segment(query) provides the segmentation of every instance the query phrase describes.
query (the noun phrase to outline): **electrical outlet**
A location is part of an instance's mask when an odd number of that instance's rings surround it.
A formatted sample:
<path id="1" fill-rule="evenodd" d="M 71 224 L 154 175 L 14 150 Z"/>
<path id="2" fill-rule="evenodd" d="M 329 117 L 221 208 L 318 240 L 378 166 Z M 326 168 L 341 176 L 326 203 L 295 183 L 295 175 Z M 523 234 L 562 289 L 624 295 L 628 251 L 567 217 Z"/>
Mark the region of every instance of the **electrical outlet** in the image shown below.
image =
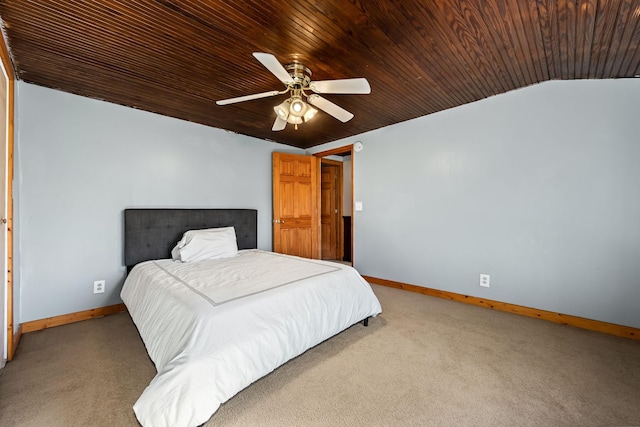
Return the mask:
<path id="1" fill-rule="evenodd" d="M 489 288 L 490 286 L 490 275 L 488 274 L 480 274 L 480 286 Z"/>
<path id="2" fill-rule="evenodd" d="M 98 281 L 94 281 L 93 292 L 94 294 L 103 293 L 105 292 L 105 286 L 106 288 L 105 281 L 106 280 L 96 280 Z"/>

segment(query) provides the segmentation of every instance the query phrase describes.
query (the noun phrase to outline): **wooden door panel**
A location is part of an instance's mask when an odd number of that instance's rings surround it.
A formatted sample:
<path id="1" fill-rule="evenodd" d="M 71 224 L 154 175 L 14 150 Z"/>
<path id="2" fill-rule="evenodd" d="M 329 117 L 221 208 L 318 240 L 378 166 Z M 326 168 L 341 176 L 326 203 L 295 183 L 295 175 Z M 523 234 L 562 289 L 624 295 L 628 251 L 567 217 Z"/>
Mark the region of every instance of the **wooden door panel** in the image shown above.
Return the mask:
<path id="1" fill-rule="evenodd" d="M 295 172 L 296 162 L 292 160 L 285 159 L 281 159 L 279 163 L 280 175 L 283 176 L 291 176 L 291 177 L 295 176 Z"/>
<path id="2" fill-rule="evenodd" d="M 330 218 L 332 214 L 331 197 L 332 195 L 330 190 L 322 190 L 321 195 L 321 215 L 323 220 Z"/>
<path id="3" fill-rule="evenodd" d="M 298 241 L 298 249 L 299 251 L 297 255 L 302 257 L 311 258 L 312 256 L 312 244 L 311 227 L 306 228 L 298 228 L 296 231 L 296 238 Z"/>
<path id="4" fill-rule="evenodd" d="M 307 178 L 310 180 L 312 176 L 311 166 L 312 166 L 310 162 L 306 162 L 298 161 L 297 163 L 296 161 L 297 169 L 296 176 L 300 178 Z"/>
<path id="5" fill-rule="evenodd" d="M 331 200 L 332 196 L 331 181 L 331 172 L 327 167 L 322 167 L 321 176 L 321 205 L 320 209 L 323 223 L 331 214 L 332 206 Z"/>
<path id="6" fill-rule="evenodd" d="M 293 255 L 297 255 L 296 251 L 297 251 L 295 243 L 297 238 L 295 237 L 296 233 L 295 229 L 291 228 L 284 228 L 280 230 L 281 246 L 281 252 Z"/>
<path id="7" fill-rule="evenodd" d="M 297 202 L 295 205 L 295 218 L 310 218 L 313 214 L 312 210 L 315 209 L 312 202 L 313 198 L 313 190 L 312 186 L 310 182 L 301 182 L 296 184 L 296 192 L 294 197 Z"/>
<path id="8" fill-rule="evenodd" d="M 282 218 L 293 218 L 295 214 L 294 199 L 295 190 L 294 189 L 295 185 L 293 182 L 281 182 L 280 185 L 280 204 L 279 202 L 280 216 Z"/>
<path id="9" fill-rule="evenodd" d="M 280 232 L 282 253 L 309 258 L 312 258 L 312 241 L 311 228 L 285 228 L 283 227 Z"/>

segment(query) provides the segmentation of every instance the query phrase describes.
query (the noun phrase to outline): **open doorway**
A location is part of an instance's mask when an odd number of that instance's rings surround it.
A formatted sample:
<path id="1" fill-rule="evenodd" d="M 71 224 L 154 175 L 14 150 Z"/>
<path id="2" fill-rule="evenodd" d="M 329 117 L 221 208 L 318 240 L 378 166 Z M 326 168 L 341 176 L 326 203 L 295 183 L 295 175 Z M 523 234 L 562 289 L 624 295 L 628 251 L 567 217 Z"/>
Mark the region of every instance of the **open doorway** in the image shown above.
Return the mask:
<path id="1" fill-rule="evenodd" d="M 340 261 L 353 266 L 353 223 L 351 214 L 353 207 L 353 146 L 348 146 L 313 154 L 321 159 L 320 177 L 321 185 L 321 235 L 322 259 Z"/>

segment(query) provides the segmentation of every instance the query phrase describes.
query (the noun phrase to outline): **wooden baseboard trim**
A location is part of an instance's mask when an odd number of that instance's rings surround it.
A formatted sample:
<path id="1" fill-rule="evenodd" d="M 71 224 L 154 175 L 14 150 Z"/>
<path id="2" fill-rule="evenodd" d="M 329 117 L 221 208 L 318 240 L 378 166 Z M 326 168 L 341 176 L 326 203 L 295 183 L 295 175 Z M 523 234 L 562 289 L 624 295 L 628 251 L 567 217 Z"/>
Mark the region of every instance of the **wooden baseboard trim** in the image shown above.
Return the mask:
<path id="1" fill-rule="evenodd" d="M 517 314 L 549 321 L 556 323 L 609 334 L 640 341 L 640 329 L 626 326 L 620 325 L 563 314 L 517 305 L 470 296 L 399 282 L 368 276 L 363 276 L 368 282 L 380 285 L 414 292 L 436 297 L 469 304 Z"/>
<path id="2" fill-rule="evenodd" d="M 23 332 L 22 329 L 22 325 L 18 325 L 18 330 L 14 333 L 13 338 L 12 346 L 7 356 L 7 360 L 9 361 L 13 360 L 17 348 Z"/>
<path id="3" fill-rule="evenodd" d="M 48 328 L 77 322 L 94 318 L 115 314 L 127 310 L 124 304 L 112 305 L 63 315 L 37 320 L 23 323 L 21 326 L 23 333 L 38 331 Z"/>

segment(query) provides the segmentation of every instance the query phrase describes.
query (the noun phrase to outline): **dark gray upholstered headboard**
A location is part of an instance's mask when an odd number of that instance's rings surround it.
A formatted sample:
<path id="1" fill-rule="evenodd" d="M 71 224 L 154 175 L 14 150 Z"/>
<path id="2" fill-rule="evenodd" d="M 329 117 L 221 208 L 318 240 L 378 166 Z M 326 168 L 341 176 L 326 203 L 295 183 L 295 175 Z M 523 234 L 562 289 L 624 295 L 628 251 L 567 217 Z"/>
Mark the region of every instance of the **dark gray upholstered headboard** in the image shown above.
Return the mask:
<path id="1" fill-rule="evenodd" d="M 234 226 L 237 237 L 238 249 L 257 249 L 257 210 L 253 209 L 124 209 L 124 219 L 125 265 L 130 268 L 141 262 L 154 259 L 165 259 L 171 257 L 171 251 L 186 230 Z"/>

